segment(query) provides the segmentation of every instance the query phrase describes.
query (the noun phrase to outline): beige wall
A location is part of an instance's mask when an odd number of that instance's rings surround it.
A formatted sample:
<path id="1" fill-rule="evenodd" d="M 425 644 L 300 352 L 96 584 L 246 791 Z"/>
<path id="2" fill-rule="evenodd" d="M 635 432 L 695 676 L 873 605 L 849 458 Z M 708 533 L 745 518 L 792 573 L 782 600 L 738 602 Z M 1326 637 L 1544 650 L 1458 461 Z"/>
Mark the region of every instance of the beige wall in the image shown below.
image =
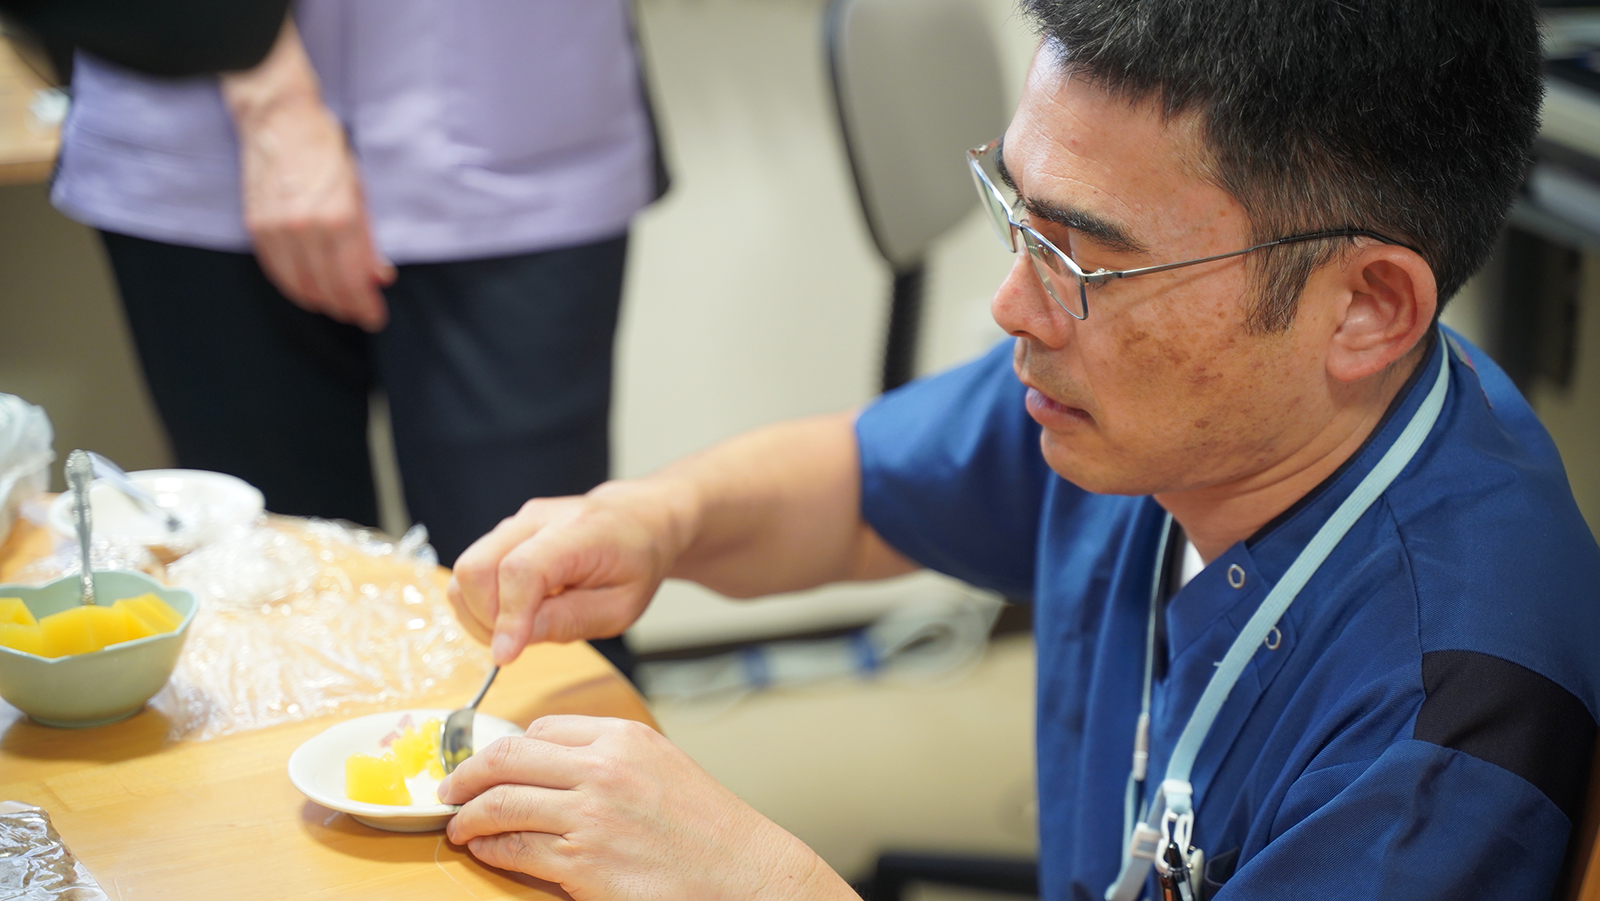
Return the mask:
<path id="1" fill-rule="evenodd" d="M 14 394 L 45 408 L 55 428 L 58 463 L 51 478 L 58 489 L 61 485 L 59 461 L 73 448 L 82 447 L 104 452 L 130 470 L 170 466 L 170 456 L 139 371 L 101 247 L 92 232 L 62 217 L 49 206 L 44 185 L 0 186 L 0 392 Z"/>

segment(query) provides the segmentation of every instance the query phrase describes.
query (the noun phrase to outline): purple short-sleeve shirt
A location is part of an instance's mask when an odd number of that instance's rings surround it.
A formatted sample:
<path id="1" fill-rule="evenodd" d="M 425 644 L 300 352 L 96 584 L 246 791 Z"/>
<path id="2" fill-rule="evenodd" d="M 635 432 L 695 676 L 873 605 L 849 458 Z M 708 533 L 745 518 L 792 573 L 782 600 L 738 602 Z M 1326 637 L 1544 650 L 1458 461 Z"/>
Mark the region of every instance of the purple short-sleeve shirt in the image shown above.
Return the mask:
<path id="1" fill-rule="evenodd" d="M 358 164 L 378 246 L 395 263 L 433 262 L 528 252 L 618 235 L 654 194 L 653 136 L 645 107 L 626 0 L 299 0 L 294 17 L 321 82 L 324 102 L 346 127 Z M 177 244 L 243 253 L 252 247 L 241 214 L 237 139 L 214 77 L 174 80 L 142 76 L 80 53 L 52 200 L 65 214 L 94 227 Z"/>

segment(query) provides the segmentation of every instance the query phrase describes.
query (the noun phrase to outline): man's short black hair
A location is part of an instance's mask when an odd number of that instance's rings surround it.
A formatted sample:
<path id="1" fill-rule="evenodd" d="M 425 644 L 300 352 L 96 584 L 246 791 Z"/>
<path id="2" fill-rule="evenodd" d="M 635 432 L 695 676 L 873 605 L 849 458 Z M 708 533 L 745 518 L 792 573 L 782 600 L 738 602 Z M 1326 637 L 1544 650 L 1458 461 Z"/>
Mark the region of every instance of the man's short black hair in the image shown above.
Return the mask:
<path id="1" fill-rule="evenodd" d="M 1435 272 L 1441 306 L 1486 261 L 1525 172 L 1543 92 L 1537 4 L 1531 0 L 1021 0 L 1047 42 L 1072 72 L 1134 101 L 1155 101 L 1170 118 L 1194 112 L 1213 158 L 1207 163 L 1214 181 L 1246 207 L 1258 241 L 1335 228 L 1361 228 L 1388 235 L 1419 250 Z M 1262 291 L 1250 324 L 1262 331 L 1286 328 L 1309 274 L 1339 251 L 1340 241 L 1288 246 L 1258 253 Z"/>

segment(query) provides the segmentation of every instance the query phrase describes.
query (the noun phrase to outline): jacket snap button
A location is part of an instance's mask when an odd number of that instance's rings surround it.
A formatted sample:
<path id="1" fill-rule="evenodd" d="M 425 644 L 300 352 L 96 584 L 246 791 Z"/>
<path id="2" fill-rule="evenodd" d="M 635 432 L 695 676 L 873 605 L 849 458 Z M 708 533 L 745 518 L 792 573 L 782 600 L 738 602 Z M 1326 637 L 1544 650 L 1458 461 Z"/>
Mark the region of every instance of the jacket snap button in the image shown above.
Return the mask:
<path id="1" fill-rule="evenodd" d="M 1237 564 L 1231 564 L 1227 571 L 1227 579 L 1231 587 L 1238 589 L 1244 585 L 1245 581 L 1245 571 Z"/>

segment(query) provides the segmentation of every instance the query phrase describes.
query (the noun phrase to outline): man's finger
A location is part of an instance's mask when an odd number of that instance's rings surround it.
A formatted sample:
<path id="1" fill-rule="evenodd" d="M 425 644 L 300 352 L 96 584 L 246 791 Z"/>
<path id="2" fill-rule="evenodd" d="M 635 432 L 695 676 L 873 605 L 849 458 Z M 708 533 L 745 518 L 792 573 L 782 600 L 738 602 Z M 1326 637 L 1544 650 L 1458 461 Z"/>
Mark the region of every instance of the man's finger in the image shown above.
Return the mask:
<path id="1" fill-rule="evenodd" d="M 492 639 L 492 631 L 487 624 L 479 620 L 465 599 L 461 585 L 456 575 L 452 574 L 447 586 L 447 598 L 453 609 L 456 619 L 474 639 L 485 645 L 489 644 Z"/>
<path id="2" fill-rule="evenodd" d="M 544 518 L 531 514 L 526 508 L 514 516 L 504 520 L 488 533 L 474 542 L 458 557 L 453 575 L 460 586 L 462 602 L 472 619 L 483 627 L 487 644 L 499 610 L 499 567 L 504 556 L 520 543 L 538 532 L 544 526 Z"/>
<path id="3" fill-rule="evenodd" d="M 525 737 L 539 741 L 573 748 L 587 746 L 606 733 L 617 728 L 620 721 L 613 718 L 575 715 L 551 715 L 542 717 L 534 721 L 525 732 Z"/>
<path id="4" fill-rule="evenodd" d="M 559 849 L 565 840 L 558 836 L 535 833 L 507 833 L 499 835 L 478 837 L 468 842 L 468 849 L 477 859 L 493 867 L 525 873 L 552 883 L 560 884 L 567 881 L 569 874 L 568 863 Z"/>
<path id="5" fill-rule="evenodd" d="M 541 533 L 533 536 L 510 550 L 501 560 L 498 572 L 498 588 L 499 608 L 496 616 L 491 650 L 496 664 L 504 665 L 512 661 L 534 636 L 534 619 L 544 599 L 563 590 L 568 582 L 569 557 L 566 543 L 548 539 Z"/>
<path id="6" fill-rule="evenodd" d="M 546 641 L 565 642 L 615 636 L 626 628 L 633 618 L 633 611 L 627 602 L 628 596 L 638 588 L 632 585 L 584 590 L 569 590 L 546 599 L 538 608 L 531 632 L 531 643 Z"/>
<path id="7" fill-rule="evenodd" d="M 527 785 L 502 784 L 491 787 L 464 805 L 447 825 L 447 835 L 454 844 L 465 844 L 474 838 L 511 832 L 534 832 L 560 835 L 569 832 L 578 825 L 578 816 L 574 808 L 579 799 L 574 792 Z"/>
<path id="8" fill-rule="evenodd" d="M 573 788 L 582 780 L 585 763 L 562 745 L 519 737 L 496 739 L 462 763 L 439 787 L 440 802 L 448 804 L 464 804 L 495 785 L 507 782 L 561 790 Z"/>

